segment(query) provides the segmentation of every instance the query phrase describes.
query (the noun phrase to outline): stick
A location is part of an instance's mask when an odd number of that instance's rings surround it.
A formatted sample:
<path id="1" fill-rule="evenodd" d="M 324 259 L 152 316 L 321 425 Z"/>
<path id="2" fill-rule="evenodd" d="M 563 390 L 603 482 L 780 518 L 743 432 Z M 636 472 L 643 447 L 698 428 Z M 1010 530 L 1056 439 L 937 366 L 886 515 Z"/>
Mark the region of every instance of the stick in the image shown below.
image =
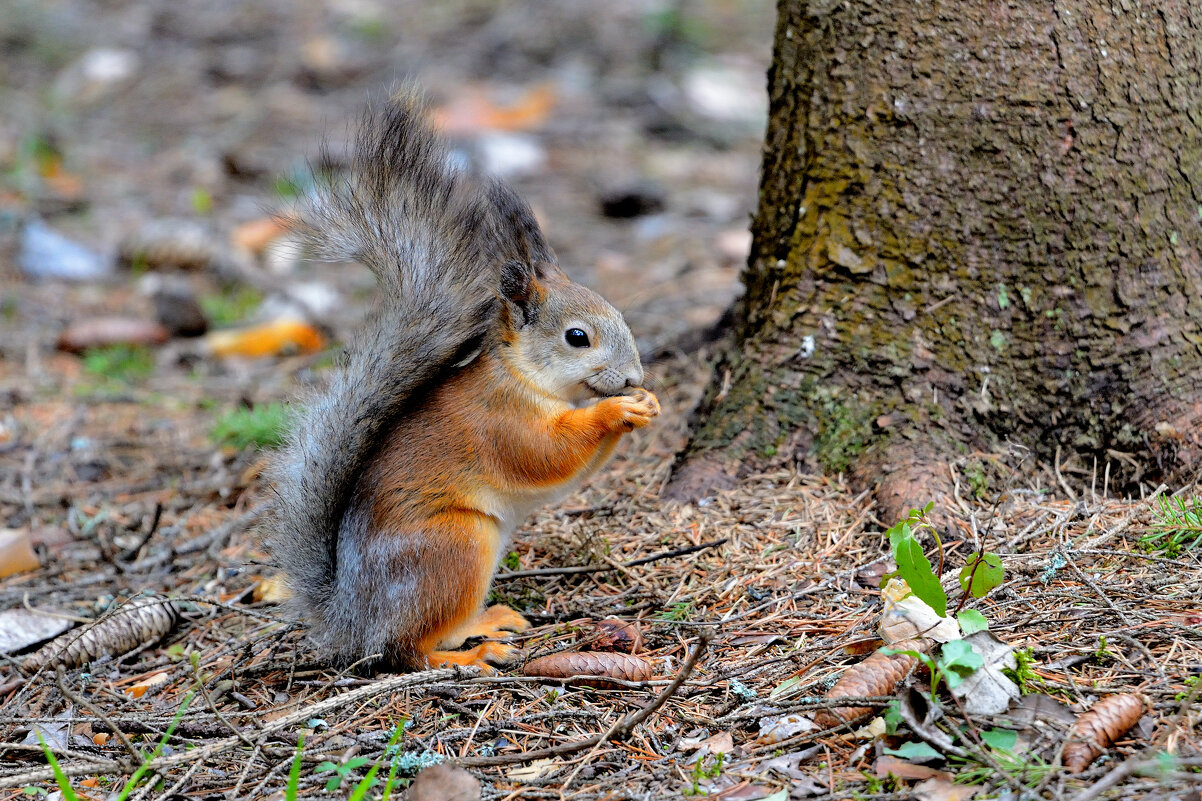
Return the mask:
<path id="1" fill-rule="evenodd" d="M 617 565 L 587 565 L 525 570 L 500 573 L 495 576 L 494 581 L 510 580 L 520 578 L 584 574 L 609 571 L 639 566 L 663 559 L 686 555 L 725 544 L 729 538 L 722 539 L 652 555 Z"/>
<path id="2" fill-rule="evenodd" d="M 452 760 L 451 764 L 466 767 L 488 767 L 528 762 L 536 760 L 573 754 L 599 745 L 612 737 L 625 735 L 657 711 L 683 684 L 691 674 L 701 655 L 707 648 L 713 635 L 706 631 L 702 631 L 697 644 L 672 682 L 655 698 L 643 708 L 620 719 L 605 732 L 572 742 L 516 754 L 485 757 L 474 757 Z"/>

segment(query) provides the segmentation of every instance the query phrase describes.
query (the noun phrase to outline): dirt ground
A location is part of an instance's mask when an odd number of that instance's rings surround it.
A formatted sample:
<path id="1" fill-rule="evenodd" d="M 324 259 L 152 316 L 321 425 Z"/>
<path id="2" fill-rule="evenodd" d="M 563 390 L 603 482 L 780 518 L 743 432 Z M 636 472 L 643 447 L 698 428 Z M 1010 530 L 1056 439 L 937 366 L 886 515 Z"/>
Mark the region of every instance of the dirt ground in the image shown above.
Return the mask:
<path id="1" fill-rule="evenodd" d="M 1155 502 L 1111 497 L 1104 466 L 1048 465 L 1005 476 L 981 453 L 947 466 L 961 490 L 945 532 L 945 584 L 958 601 L 957 570 L 981 546 L 1000 554 L 1007 582 L 970 606 L 985 614 L 993 633 L 1023 654 L 1022 697 L 1001 715 L 967 714 L 947 697 L 924 718 L 925 673 L 862 695 L 875 711 L 900 698 L 912 718 L 875 737 L 852 726 L 790 728 L 790 717 L 833 705 L 821 696 L 876 647 L 888 543 L 868 497 L 831 478 L 785 472 L 756 476 L 695 506 L 658 499 L 704 381 L 712 329 L 736 295 L 756 186 L 773 9 L 741 0 L 594 3 L 216 2 L 7 0 L 0 15 L 0 535 L 31 549 L 37 563 L 0 579 L 0 613 L 33 615 L 48 632 L 26 638 L 10 615 L 0 631 L 0 800 L 58 793 L 41 744 L 44 739 L 80 798 L 115 797 L 145 761 L 131 799 L 283 798 L 298 753 L 300 797 L 342 797 L 377 763 L 404 783 L 427 764 L 457 760 L 481 779 L 484 799 L 721 797 L 726 799 L 1199 798 L 1198 678 L 1202 670 L 1202 569 L 1195 549 L 1150 547 L 1140 539 L 1158 530 Z M 264 245 L 252 232 L 304 190 L 310 164 L 337 169 L 350 126 L 364 103 L 405 79 L 424 85 L 461 157 L 504 174 L 533 204 L 567 272 L 605 294 L 628 316 L 665 414 L 629 439 L 607 470 L 562 505 L 542 510 L 520 532 L 492 593 L 537 624 L 517 639 L 527 659 L 597 646 L 599 620 L 615 617 L 638 626 L 653 678 L 598 688 L 523 676 L 521 664 L 491 677 L 455 670 L 367 677 L 317 664 L 298 628 L 261 591 L 274 572 L 253 528 L 270 493 L 259 477 L 263 450 L 221 435 L 238 409 L 266 409 L 325 379 L 371 301 L 364 271 L 300 261 L 281 236 Z M 70 353 L 55 347 L 71 326 L 109 316 L 176 324 L 195 300 L 212 328 L 237 330 L 300 308 L 328 346 L 261 358 L 217 355 L 211 338 L 174 336 L 164 343 Z M 1059 766 L 1074 717 L 1111 694 L 1138 698 L 1135 725 L 1082 774 Z M 101 643 L 80 660 L 29 660 L 41 641 L 107 614 L 142 595 L 152 600 L 129 626 L 133 653 Z M 94 276 L 75 282 L 31 274 L 30 229 L 41 224 L 93 254 Z M 618 724 L 664 695 L 664 702 L 628 732 Z M 1017 742 L 993 748 L 988 732 L 1016 731 Z M 17 558 L 0 549 L 0 570 Z"/>

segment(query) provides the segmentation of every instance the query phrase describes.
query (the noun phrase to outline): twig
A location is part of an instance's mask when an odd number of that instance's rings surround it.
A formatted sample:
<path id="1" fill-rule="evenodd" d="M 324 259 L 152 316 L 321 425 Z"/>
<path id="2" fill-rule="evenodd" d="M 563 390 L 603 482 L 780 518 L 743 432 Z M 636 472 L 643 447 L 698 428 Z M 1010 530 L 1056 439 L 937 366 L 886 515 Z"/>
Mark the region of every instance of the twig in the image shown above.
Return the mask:
<path id="1" fill-rule="evenodd" d="M 403 688 L 439 682 L 464 675 L 462 669 L 445 668 L 395 676 L 324 700 L 268 722 L 257 731 L 260 736 L 282 730 L 345 704 L 350 705 L 374 696 L 388 694 Z M 238 736 L 232 736 L 214 743 L 162 757 L 147 763 L 147 769 L 162 773 L 168 768 L 210 758 L 240 745 L 242 741 Z M 127 766 L 121 762 L 111 760 L 102 762 L 77 763 L 61 765 L 60 770 L 65 776 L 121 774 L 127 771 Z M 13 787 L 55 779 L 55 772 L 50 769 L 37 769 L 0 776 L 0 788 Z"/>
<path id="2" fill-rule="evenodd" d="M 62 665 L 56 665 L 56 681 L 59 689 L 69 701 L 88 710 L 107 725 L 115 736 L 130 754 L 136 764 L 141 762 L 144 757 L 120 729 L 116 727 L 105 713 L 89 701 L 80 696 L 75 695 L 67 686 L 66 676 Z"/>
<path id="3" fill-rule="evenodd" d="M 576 741 L 520 753 L 485 757 L 472 757 L 454 760 L 452 764 L 468 767 L 486 767 L 528 762 L 536 760 L 569 755 L 592 748 L 615 736 L 623 736 L 657 711 L 683 684 L 691 674 L 703 652 L 707 649 L 712 637 L 708 631 L 701 631 L 699 640 L 675 678 L 656 698 L 639 710 L 620 719 L 605 732 Z"/>
<path id="4" fill-rule="evenodd" d="M 639 566 L 664 559 L 686 555 L 725 544 L 729 538 L 723 538 L 718 540 L 660 553 L 623 563 L 615 563 L 608 565 L 585 565 L 515 571 L 500 573 L 495 576 L 494 582 L 521 578 L 584 574 L 617 570 Z"/>

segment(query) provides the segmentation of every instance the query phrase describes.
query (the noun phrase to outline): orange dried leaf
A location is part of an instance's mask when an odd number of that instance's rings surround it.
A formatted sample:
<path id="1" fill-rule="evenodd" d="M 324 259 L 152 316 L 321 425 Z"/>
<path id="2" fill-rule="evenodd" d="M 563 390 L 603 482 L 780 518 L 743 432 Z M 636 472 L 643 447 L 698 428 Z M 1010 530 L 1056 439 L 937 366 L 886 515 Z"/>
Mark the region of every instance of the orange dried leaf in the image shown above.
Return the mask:
<path id="1" fill-rule="evenodd" d="M 299 320 L 281 319 L 263 324 L 241 329 L 210 332 L 206 338 L 210 351 L 220 357 L 238 356 L 257 357 L 311 353 L 321 350 L 326 344 L 322 334 L 312 326 Z"/>
<path id="2" fill-rule="evenodd" d="M 277 217 L 266 217 L 240 224 L 231 232 L 231 241 L 237 247 L 255 254 L 263 252 L 270 243 L 287 231 L 284 221 Z"/>
<path id="3" fill-rule="evenodd" d="M 530 661 L 524 668 L 523 675 L 572 680 L 582 676 L 602 676 L 632 682 L 645 681 L 652 677 L 653 671 L 651 662 L 643 657 L 614 652 L 595 652 L 566 652 L 549 655 Z M 581 679 L 575 683 L 601 688 L 611 688 L 621 686 L 601 679 Z"/>
<path id="4" fill-rule="evenodd" d="M 434 112 L 433 119 L 440 129 L 453 136 L 471 135 L 481 130 L 514 131 L 524 131 L 536 128 L 544 123 L 556 101 L 555 89 L 547 84 L 540 84 L 527 91 L 513 103 L 503 106 L 498 105 L 484 92 L 479 89 L 470 90 L 461 97 Z"/>
<path id="5" fill-rule="evenodd" d="M 95 745 L 102 746 L 107 742 L 111 735 L 105 732 L 93 734 L 92 740 Z"/>
<path id="6" fill-rule="evenodd" d="M 913 668 L 919 660 L 907 654 L 893 653 L 886 654 L 884 650 L 893 651 L 913 650 L 924 653 L 930 649 L 932 642 L 925 639 L 899 641 L 885 649 L 878 650 L 862 662 L 847 669 L 837 682 L 826 694 L 826 699 L 837 699 L 843 697 L 885 696 L 893 693 L 897 685 Z M 846 723 L 851 723 L 866 717 L 874 711 L 872 707 L 838 707 L 819 710 L 814 716 L 814 722 L 822 730 Z"/>
<path id="7" fill-rule="evenodd" d="M 1070 733 L 1071 740 L 1065 747 L 1062 760 L 1070 773 L 1080 773 L 1118 739 L 1137 723 L 1148 702 L 1143 695 L 1136 693 L 1112 695 L 1100 700 L 1078 718 Z"/>
<path id="8" fill-rule="evenodd" d="M 135 698 L 141 698 L 150 688 L 166 682 L 169 678 L 168 672 L 158 672 L 123 690 Z"/>
<path id="9" fill-rule="evenodd" d="M 292 594 L 283 575 L 277 575 L 257 583 L 252 590 L 252 599 L 257 602 L 281 603 L 291 598 Z"/>
<path id="10" fill-rule="evenodd" d="M 34 570 L 40 567 L 40 563 L 32 547 L 28 531 L 17 529 L 2 529 L 0 533 L 0 578 L 23 572 Z"/>

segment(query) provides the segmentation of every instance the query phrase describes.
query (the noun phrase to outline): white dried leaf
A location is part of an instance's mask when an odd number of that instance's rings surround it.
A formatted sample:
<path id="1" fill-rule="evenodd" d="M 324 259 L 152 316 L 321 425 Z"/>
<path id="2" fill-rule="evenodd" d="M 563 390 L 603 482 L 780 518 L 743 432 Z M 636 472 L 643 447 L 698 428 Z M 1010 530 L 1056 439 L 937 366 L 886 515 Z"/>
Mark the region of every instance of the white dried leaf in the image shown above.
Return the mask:
<path id="1" fill-rule="evenodd" d="M 1005 712 L 1009 707 L 1010 703 L 1020 697 L 1020 691 L 1016 684 L 1002 673 L 1002 668 L 1014 668 L 1016 664 L 1012 646 L 999 640 L 986 629 L 975 633 L 964 639 L 984 661 L 983 665 L 960 682 L 955 688 L 951 689 L 952 694 L 962 702 L 966 713 L 970 715 L 996 715 Z"/>
<path id="2" fill-rule="evenodd" d="M 900 577 L 889 580 L 882 591 L 883 609 L 878 626 L 878 632 L 883 640 L 888 644 L 919 637 L 933 639 L 939 642 L 948 642 L 962 637 L 959 625 L 953 616 L 941 617 L 927 604 L 916 596 L 911 594 L 908 585 Z"/>
<path id="3" fill-rule="evenodd" d="M 34 611 L 24 608 L 18 608 L 0 612 L 0 653 L 7 654 L 16 652 L 61 634 L 72 626 L 73 622 L 66 618 Z"/>

